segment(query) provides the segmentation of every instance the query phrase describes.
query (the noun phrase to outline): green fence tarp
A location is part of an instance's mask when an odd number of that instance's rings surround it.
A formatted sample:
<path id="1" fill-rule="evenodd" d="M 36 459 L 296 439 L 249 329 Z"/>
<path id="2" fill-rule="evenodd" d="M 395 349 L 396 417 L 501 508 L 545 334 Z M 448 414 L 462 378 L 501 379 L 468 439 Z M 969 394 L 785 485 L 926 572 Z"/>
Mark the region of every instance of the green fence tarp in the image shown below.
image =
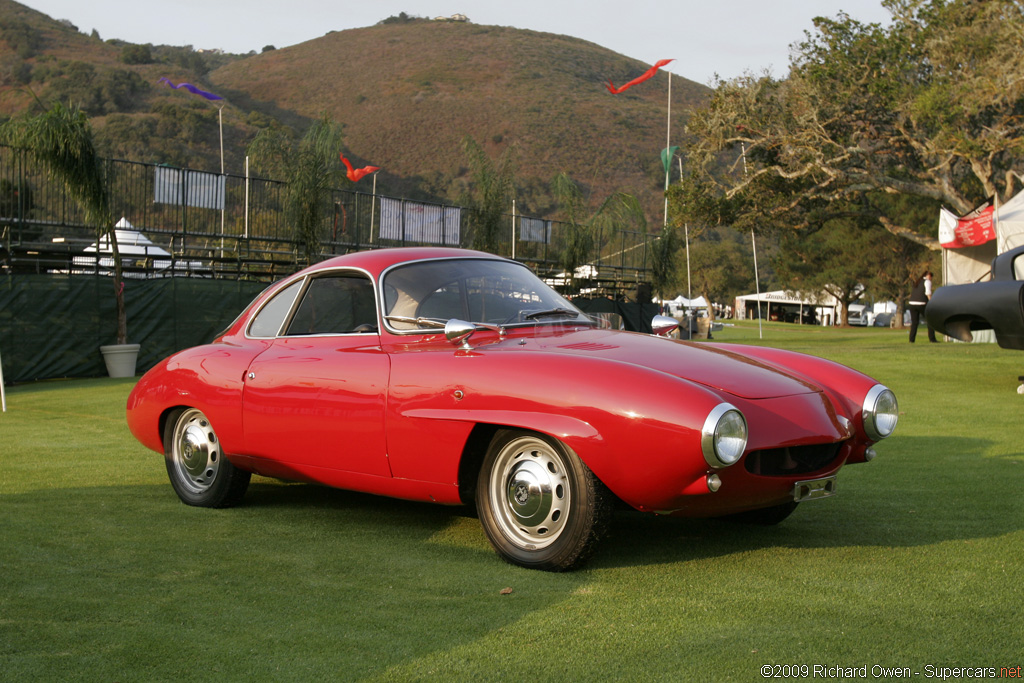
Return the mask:
<path id="1" fill-rule="evenodd" d="M 64 377 L 95 377 L 107 374 L 98 346 L 115 343 L 116 325 L 114 287 L 112 278 L 92 275 L 10 274 L 0 279 L 0 351 L 4 380 L 9 383 Z M 181 278 L 161 278 L 148 280 L 125 280 L 125 289 L 128 341 L 141 344 L 137 368 L 140 373 L 178 350 L 210 341 L 231 322 L 267 284 L 258 282 Z"/>

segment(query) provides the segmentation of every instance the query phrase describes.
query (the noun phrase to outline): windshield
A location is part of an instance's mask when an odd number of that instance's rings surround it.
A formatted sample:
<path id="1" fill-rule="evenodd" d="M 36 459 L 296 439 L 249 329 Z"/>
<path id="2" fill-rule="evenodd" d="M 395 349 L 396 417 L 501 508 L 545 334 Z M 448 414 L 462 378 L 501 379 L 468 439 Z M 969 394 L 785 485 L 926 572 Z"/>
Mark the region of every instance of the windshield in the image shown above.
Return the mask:
<path id="1" fill-rule="evenodd" d="M 591 320 L 522 265 L 512 262 L 477 259 L 448 259 L 413 263 L 396 267 L 385 274 L 383 282 L 385 317 L 391 327 L 397 330 L 409 330 L 429 327 L 431 322 L 443 322 L 454 318 L 476 323 L 508 326 L 558 323 L 589 324 Z"/>

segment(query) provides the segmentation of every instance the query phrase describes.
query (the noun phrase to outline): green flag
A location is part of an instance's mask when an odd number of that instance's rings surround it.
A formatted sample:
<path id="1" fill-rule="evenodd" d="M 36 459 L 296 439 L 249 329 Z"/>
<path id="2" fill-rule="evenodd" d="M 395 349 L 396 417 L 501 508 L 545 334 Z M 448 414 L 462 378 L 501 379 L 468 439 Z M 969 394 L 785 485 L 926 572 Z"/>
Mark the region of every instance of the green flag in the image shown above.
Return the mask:
<path id="1" fill-rule="evenodd" d="M 675 155 L 679 148 L 678 146 L 673 146 L 665 148 L 661 152 L 661 157 L 665 173 L 668 174 L 669 172 L 670 165 Z"/>

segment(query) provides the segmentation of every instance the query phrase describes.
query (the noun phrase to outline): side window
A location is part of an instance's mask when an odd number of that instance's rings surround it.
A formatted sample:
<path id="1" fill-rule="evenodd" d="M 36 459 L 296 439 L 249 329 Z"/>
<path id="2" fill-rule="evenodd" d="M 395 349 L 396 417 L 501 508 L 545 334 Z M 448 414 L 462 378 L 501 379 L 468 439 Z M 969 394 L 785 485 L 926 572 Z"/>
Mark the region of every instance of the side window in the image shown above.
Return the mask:
<path id="1" fill-rule="evenodd" d="M 377 332 L 377 314 L 372 284 L 369 279 L 360 275 L 344 274 L 318 277 L 311 281 L 288 327 L 286 335 L 344 334 L 349 333 Z"/>
<path id="2" fill-rule="evenodd" d="M 287 315 L 290 310 L 302 283 L 301 278 L 284 289 L 267 302 L 253 320 L 249 328 L 249 336 L 265 338 L 277 336 Z"/>
<path id="3" fill-rule="evenodd" d="M 1014 279 L 1019 281 L 1024 279 L 1024 253 L 1023 253 L 1014 259 L 1013 266 Z"/>

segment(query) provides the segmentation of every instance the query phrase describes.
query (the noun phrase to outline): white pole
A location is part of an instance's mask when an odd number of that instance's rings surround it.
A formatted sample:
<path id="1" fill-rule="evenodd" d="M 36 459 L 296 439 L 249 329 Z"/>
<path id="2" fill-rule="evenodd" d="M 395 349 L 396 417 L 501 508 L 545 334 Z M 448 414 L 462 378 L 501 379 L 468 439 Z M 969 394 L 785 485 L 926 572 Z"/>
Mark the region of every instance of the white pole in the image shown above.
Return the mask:
<path id="1" fill-rule="evenodd" d="M 759 338 L 763 338 L 762 318 L 760 314 L 760 298 L 759 281 L 757 260 L 756 251 L 756 241 L 753 229 L 751 229 L 752 245 L 753 255 L 754 259 L 756 291 L 758 299 L 758 311 L 759 333 Z M 769 313 L 770 311 L 770 301 L 769 303 Z"/>
<path id="2" fill-rule="evenodd" d="M 376 191 L 377 172 L 373 172 L 371 207 L 371 219 L 369 229 L 369 241 L 371 245 L 373 242 L 373 225 L 375 214 L 377 194 Z"/>
<path id="3" fill-rule="evenodd" d="M 751 228 L 752 247 L 755 271 L 755 278 L 756 292 L 758 300 L 758 310 L 759 338 L 763 338 L 762 316 L 760 314 L 760 299 L 759 280 L 756 250 L 756 240 L 753 228 Z M 741 150 L 744 173 L 745 177 L 747 174 L 747 164 L 745 150 L 745 143 L 741 143 Z M 770 311 L 770 301 L 769 303 L 769 313 Z"/>
<path id="4" fill-rule="evenodd" d="M 219 125 L 220 147 L 221 175 L 221 185 L 226 191 L 224 174 L 225 174 L 222 111 L 223 113 L 223 104 L 218 109 L 218 119 Z M 224 255 L 224 240 L 226 215 L 226 197 L 221 196 L 222 205 L 220 250 L 221 259 Z"/>
<path id="5" fill-rule="evenodd" d="M 667 154 L 670 146 L 671 112 L 671 72 L 668 72 L 668 91 L 667 112 L 666 139 L 666 152 Z M 664 220 L 663 225 L 667 228 L 668 206 L 668 201 L 667 192 L 669 188 L 669 170 L 671 166 L 671 160 L 666 159 L 665 168 L 665 185 L 664 214 Z"/>
<path id="6" fill-rule="evenodd" d="M 516 200 L 512 199 L 512 214 L 511 237 L 511 257 L 514 261 L 516 253 L 516 236 L 515 232 L 516 212 Z"/>
<path id="7" fill-rule="evenodd" d="M 684 225 L 686 248 L 687 272 L 687 277 L 688 291 L 687 298 L 692 300 L 691 281 L 691 276 L 690 263 L 688 233 L 688 223 Z"/>
<path id="8" fill-rule="evenodd" d="M 244 233 L 244 237 L 248 240 L 249 226 L 249 203 L 250 181 L 249 156 L 247 155 L 245 159 L 245 200 Z"/>
<path id="9" fill-rule="evenodd" d="M 2 405 L 2 412 L 6 412 L 6 402 L 4 382 L 3 375 L 2 363 L 2 359 L 0 359 L 0 405 Z"/>

